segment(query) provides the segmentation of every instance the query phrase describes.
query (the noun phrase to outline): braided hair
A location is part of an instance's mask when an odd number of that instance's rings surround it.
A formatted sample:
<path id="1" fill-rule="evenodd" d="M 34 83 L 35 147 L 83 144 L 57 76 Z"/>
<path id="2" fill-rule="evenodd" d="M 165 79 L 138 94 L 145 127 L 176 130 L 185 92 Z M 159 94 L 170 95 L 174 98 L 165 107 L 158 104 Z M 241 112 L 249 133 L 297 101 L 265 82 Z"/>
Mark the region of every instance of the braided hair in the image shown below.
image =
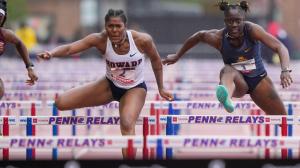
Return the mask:
<path id="1" fill-rule="evenodd" d="M 219 8 L 222 12 L 223 10 L 225 15 L 226 15 L 230 9 L 241 9 L 239 10 L 244 11 L 244 13 L 246 13 L 250 11 L 249 5 L 247 1 L 242 1 L 238 3 L 234 4 L 230 4 L 227 2 L 223 0 L 220 2 L 218 2 L 217 6 L 219 6 Z"/>
<path id="2" fill-rule="evenodd" d="M 0 23 L 0 27 L 4 27 L 3 26 L 7 18 L 7 0 L 0 0 L 0 10 L 3 10 L 4 12 L 4 18 L 2 22 Z"/>
<path id="3" fill-rule="evenodd" d="M 127 16 L 126 16 L 124 11 L 119 9 L 115 10 L 113 9 L 109 9 L 106 15 L 105 16 L 105 22 L 108 22 L 111 16 L 112 17 L 120 17 L 124 23 L 125 25 L 127 22 Z"/>

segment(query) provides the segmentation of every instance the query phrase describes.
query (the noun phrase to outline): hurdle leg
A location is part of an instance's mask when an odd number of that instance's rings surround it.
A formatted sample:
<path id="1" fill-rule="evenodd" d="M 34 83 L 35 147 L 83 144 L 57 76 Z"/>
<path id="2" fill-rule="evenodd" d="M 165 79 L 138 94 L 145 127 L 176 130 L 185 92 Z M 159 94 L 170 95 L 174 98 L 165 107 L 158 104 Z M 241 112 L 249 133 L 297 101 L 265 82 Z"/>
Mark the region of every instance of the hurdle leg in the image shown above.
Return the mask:
<path id="1" fill-rule="evenodd" d="M 9 118 L 5 117 L 2 119 L 4 120 L 3 123 L 3 136 L 9 136 L 9 130 L 8 119 Z M 9 160 L 9 148 L 4 148 L 3 151 L 3 160 L 7 160 L 5 161 Z"/>

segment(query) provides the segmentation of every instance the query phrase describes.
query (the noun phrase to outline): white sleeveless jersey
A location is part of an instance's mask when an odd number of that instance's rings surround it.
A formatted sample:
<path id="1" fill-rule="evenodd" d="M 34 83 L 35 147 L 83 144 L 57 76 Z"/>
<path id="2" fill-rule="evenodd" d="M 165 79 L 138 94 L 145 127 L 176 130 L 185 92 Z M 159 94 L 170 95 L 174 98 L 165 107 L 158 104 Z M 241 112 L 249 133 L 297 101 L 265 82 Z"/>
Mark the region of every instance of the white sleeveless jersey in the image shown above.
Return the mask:
<path id="1" fill-rule="evenodd" d="M 127 33 L 129 41 L 130 48 L 128 53 L 124 55 L 120 55 L 115 52 L 113 48 L 112 44 L 108 37 L 107 41 L 106 52 L 104 55 L 105 60 L 106 58 L 106 77 L 112 81 L 117 87 L 125 89 L 129 89 L 136 86 L 144 81 L 144 74 L 143 72 L 145 59 L 143 54 L 138 50 L 133 39 L 132 34 L 130 31 L 125 32 Z"/>

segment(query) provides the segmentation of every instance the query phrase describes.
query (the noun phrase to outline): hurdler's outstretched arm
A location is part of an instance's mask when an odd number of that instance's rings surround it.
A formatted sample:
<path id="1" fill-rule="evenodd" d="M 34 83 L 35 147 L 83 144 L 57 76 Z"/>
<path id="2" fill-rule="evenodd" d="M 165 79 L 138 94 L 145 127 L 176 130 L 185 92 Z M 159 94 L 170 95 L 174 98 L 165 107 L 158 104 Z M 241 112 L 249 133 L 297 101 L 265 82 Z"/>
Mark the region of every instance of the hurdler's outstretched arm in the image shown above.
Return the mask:
<path id="1" fill-rule="evenodd" d="M 103 33 L 94 33 L 89 35 L 82 39 L 72 43 L 59 46 L 55 48 L 50 51 L 45 51 L 36 55 L 40 58 L 45 59 L 49 59 L 53 57 L 61 57 L 68 56 L 73 54 L 78 53 L 93 47 L 97 47 L 101 52 L 103 49 L 103 44 L 105 44 L 106 37 L 105 33 L 101 32 Z"/>
<path id="2" fill-rule="evenodd" d="M 163 59 L 163 64 L 167 64 L 168 65 L 176 63 L 186 52 L 192 48 L 197 44 L 201 42 L 206 43 L 210 45 L 219 50 L 221 45 L 221 35 L 222 30 L 218 30 L 214 29 L 212 30 L 205 30 L 199 31 L 191 36 L 186 40 L 182 46 L 176 53 L 177 54 L 172 54 L 168 55 L 166 59 Z"/>

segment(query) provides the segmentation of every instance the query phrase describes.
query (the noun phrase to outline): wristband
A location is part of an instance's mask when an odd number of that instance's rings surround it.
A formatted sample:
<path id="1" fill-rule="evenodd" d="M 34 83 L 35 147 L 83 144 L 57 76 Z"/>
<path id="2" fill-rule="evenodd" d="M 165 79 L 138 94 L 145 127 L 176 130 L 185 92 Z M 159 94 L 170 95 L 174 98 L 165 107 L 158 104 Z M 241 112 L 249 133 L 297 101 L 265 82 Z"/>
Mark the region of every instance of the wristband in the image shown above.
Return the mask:
<path id="1" fill-rule="evenodd" d="M 34 65 L 32 64 L 28 64 L 30 65 L 26 65 L 26 69 L 30 69 L 28 68 L 33 69 L 34 67 Z"/>
<path id="2" fill-rule="evenodd" d="M 286 68 L 281 71 L 282 73 L 285 72 L 292 72 L 292 70 L 288 68 Z"/>

